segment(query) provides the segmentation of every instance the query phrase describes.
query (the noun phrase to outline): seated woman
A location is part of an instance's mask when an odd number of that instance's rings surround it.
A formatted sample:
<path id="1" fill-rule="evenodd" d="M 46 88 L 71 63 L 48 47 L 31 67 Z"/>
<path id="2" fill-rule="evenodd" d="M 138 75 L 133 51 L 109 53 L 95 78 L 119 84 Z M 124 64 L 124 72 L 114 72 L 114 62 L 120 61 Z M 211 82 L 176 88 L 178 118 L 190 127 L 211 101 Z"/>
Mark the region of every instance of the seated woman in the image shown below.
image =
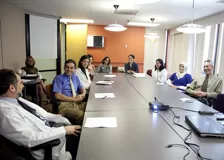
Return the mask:
<path id="1" fill-rule="evenodd" d="M 134 73 L 139 73 L 139 71 L 138 64 L 134 62 L 135 56 L 132 54 L 131 54 L 127 57 L 129 58 L 129 62 L 124 65 L 125 71 L 125 73 L 133 74 Z"/>
<path id="2" fill-rule="evenodd" d="M 186 90 L 187 86 L 192 82 L 192 78 L 190 74 L 186 73 L 187 69 L 187 64 L 185 62 L 181 62 L 179 65 L 179 72 L 173 73 L 167 81 L 167 84 L 174 88 L 176 88 L 182 90 Z"/>
<path id="3" fill-rule="evenodd" d="M 101 63 L 97 69 L 97 72 L 100 73 L 112 73 L 112 65 L 110 65 L 110 58 L 107 56 L 103 58 L 102 63 L 102 65 Z"/>
<path id="4" fill-rule="evenodd" d="M 92 80 L 95 73 L 95 66 L 92 64 L 94 60 L 94 58 L 91 54 L 87 54 L 87 55 L 89 58 L 89 63 L 87 68 L 89 72 L 91 80 Z"/>
<path id="5" fill-rule="evenodd" d="M 155 69 L 152 70 L 152 77 L 157 80 L 157 82 L 161 83 L 165 83 L 167 80 L 167 71 L 164 66 L 163 60 L 162 59 L 158 59 L 156 60 Z"/>
<path id="6" fill-rule="evenodd" d="M 21 70 L 21 76 L 25 76 L 27 74 L 37 74 L 37 75 L 40 80 L 39 84 L 38 85 L 38 94 L 39 92 L 38 98 L 40 99 L 36 100 L 40 102 L 40 106 L 44 107 L 43 106 L 43 94 L 45 93 L 47 96 L 47 91 L 45 87 L 45 85 L 42 79 L 42 76 L 36 67 L 34 67 L 35 65 L 35 61 L 33 57 L 32 56 L 28 56 L 25 61 L 25 65 L 27 66 L 22 67 Z M 29 94 L 29 90 L 28 88 L 28 92 Z"/>
<path id="7" fill-rule="evenodd" d="M 78 67 L 75 72 L 75 73 L 79 78 L 79 79 L 83 85 L 85 89 L 89 89 L 91 82 L 90 75 L 89 77 L 89 72 L 87 68 L 89 63 L 89 57 L 87 55 L 83 55 L 80 59 L 78 66 Z"/>

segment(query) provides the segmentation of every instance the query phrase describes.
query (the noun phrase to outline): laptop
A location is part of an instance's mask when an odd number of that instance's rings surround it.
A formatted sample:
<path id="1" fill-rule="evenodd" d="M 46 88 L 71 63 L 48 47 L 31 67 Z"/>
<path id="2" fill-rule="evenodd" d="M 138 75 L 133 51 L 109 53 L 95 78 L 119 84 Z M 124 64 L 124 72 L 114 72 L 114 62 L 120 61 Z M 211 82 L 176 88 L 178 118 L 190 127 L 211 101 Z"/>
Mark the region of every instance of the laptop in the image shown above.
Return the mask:
<path id="1" fill-rule="evenodd" d="M 215 137 L 224 138 L 224 126 L 223 126 L 217 122 L 217 121 L 212 118 L 208 116 L 185 116 L 185 119 L 186 121 L 195 132 L 201 137 Z"/>

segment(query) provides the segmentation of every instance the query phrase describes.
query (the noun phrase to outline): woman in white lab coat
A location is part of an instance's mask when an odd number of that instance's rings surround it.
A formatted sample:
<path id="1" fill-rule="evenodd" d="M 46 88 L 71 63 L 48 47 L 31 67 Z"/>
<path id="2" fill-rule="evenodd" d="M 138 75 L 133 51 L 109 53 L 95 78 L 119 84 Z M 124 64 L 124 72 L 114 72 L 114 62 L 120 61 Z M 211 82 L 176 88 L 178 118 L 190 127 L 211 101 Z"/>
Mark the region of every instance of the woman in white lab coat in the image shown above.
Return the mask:
<path id="1" fill-rule="evenodd" d="M 91 84 L 91 80 L 89 74 L 89 72 L 87 68 L 89 63 L 89 57 L 87 55 L 83 55 L 80 59 L 78 66 L 78 68 L 76 70 L 76 74 L 79 78 L 85 89 L 89 89 L 89 88 Z"/>
<path id="2" fill-rule="evenodd" d="M 152 77 L 157 80 L 157 82 L 161 83 L 165 83 L 167 80 L 167 71 L 164 66 L 163 60 L 162 59 L 158 59 L 156 60 L 155 69 L 152 70 Z"/>

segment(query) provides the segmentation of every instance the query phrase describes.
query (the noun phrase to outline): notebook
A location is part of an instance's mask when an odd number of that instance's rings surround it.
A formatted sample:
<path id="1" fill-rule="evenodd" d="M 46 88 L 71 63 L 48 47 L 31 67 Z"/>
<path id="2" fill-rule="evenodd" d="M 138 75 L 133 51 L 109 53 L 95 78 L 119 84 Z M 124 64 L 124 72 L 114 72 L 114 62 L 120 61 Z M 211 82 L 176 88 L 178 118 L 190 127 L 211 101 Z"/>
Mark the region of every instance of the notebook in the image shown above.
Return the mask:
<path id="1" fill-rule="evenodd" d="M 218 137 L 223 138 L 224 136 L 224 126 L 223 126 L 216 121 L 216 120 L 209 116 L 185 116 L 185 119 L 186 121 L 195 132 L 201 137 Z"/>

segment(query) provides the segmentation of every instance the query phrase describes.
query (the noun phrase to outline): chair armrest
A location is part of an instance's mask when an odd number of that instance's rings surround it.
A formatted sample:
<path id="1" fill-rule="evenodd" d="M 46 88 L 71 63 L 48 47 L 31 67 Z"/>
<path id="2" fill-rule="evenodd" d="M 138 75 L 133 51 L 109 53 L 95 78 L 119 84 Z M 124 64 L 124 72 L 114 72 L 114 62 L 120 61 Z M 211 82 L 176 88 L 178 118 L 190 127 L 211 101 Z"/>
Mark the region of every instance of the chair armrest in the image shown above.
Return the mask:
<path id="1" fill-rule="evenodd" d="M 51 104 L 59 106 L 61 103 L 60 101 L 55 100 L 51 100 L 50 102 Z"/>
<path id="2" fill-rule="evenodd" d="M 56 139 L 51 141 L 35 146 L 31 148 L 29 148 L 33 151 L 40 150 L 38 149 L 52 148 L 55 146 L 56 146 L 60 144 L 60 140 L 58 139 Z"/>

